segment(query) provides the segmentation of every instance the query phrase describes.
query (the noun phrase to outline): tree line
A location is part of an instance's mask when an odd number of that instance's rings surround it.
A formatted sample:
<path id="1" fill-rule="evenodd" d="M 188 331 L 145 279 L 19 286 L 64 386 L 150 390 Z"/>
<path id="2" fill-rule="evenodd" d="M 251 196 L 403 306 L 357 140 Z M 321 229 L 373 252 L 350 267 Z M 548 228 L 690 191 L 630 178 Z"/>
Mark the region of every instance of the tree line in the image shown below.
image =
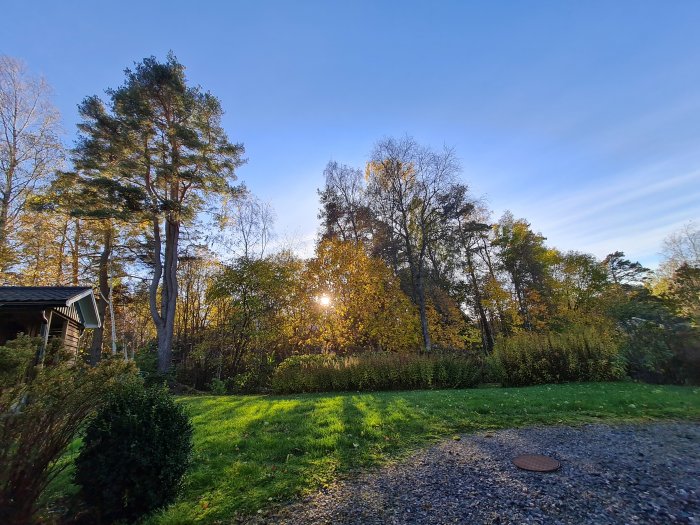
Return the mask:
<path id="1" fill-rule="evenodd" d="M 187 81 L 184 67 L 172 53 L 162 62 L 151 56 L 126 70 L 123 85 L 83 99 L 73 148 L 62 148 L 58 113 L 50 102 L 50 88 L 13 57 L 0 58 L 0 171 L 0 270 L 5 284 L 94 286 L 103 327 L 85 335 L 81 343 L 92 364 L 108 353 L 121 353 L 197 389 L 227 381 L 228 389 L 260 389 L 276 364 L 288 355 L 308 353 L 415 352 L 461 352 L 488 356 L 500 342 L 524 333 L 560 333 L 580 325 L 615 335 L 634 373 L 644 377 L 659 374 L 680 382 L 687 363 L 697 363 L 697 331 L 700 320 L 700 233 L 693 223 L 667 239 L 663 266 L 655 273 L 615 251 L 601 260 L 587 253 L 557 251 L 525 220 L 507 212 L 495 220 L 485 203 L 470 193 L 454 150 L 425 147 L 408 136 L 378 140 L 363 167 L 329 162 L 324 171 L 325 184 L 319 191 L 319 233 L 313 257 L 303 260 L 284 247 L 269 251 L 275 213 L 237 181 L 236 171 L 245 161 L 243 144 L 231 140 L 222 126 L 223 109 L 217 97 Z"/>

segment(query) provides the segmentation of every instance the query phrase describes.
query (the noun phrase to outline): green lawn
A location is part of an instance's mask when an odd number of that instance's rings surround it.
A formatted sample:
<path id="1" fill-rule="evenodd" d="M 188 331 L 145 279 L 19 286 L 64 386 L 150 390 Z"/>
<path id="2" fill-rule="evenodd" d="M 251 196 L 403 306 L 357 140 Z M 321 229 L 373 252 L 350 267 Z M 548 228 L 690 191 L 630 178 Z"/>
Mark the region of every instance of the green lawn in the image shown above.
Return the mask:
<path id="1" fill-rule="evenodd" d="M 402 456 L 424 444 L 460 433 L 480 430 L 542 424 L 564 424 L 641 422 L 656 419 L 700 419 L 700 388 L 682 387 L 662 387 L 629 383 L 599 383 L 533 387 L 401 392 L 327 394 L 283 396 L 208 396 L 179 398 L 190 414 L 196 429 L 194 462 L 185 482 L 184 492 L 178 502 L 150 520 L 150 524 L 229 523 L 234 517 L 263 512 L 300 494 L 328 483 L 344 472 Z"/>

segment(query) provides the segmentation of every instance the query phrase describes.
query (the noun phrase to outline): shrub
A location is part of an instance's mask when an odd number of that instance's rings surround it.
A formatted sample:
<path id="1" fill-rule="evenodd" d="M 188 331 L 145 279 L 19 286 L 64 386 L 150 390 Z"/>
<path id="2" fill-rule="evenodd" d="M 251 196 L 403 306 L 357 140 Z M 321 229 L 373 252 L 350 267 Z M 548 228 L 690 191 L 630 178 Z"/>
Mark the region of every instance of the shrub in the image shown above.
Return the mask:
<path id="1" fill-rule="evenodd" d="M 637 380 L 654 383 L 700 384 L 700 332 L 686 323 L 669 321 L 664 325 L 641 319 L 633 319 L 622 323 L 624 338 L 621 351 L 625 357 L 629 376 Z"/>
<path id="2" fill-rule="evenodd" d="M 96 507 L 100 520 L 110 522 L 123 519 L 131 522 L 169 504 L 176 496 L 183 476 L 189 464 L 192 446 L 192 426 L 182 408 L 175 403 L 171 395 L 163 388 L 144 388 L 140 382 L 114 392 L 110 395 L 107 403 L 87 427 L 82 447 L 76 462 L 75 480 L 86 502 Z"/>
<path id="3" fill-rule="evenodd" d="M 505 386 L 521 386 L 548 383 L 587 381 L 606 381 L 619 379 L 624 376 L 624 361 L 621 357 L 617 342 L 607 334 L 589 327 L 574 326 L 561 333 L 522 333 L 497 341 L 494 353 L 490 359 L 490 370 Z"/>
<path id="4" fill-rule="evenodd" d="M 38 347 L 42 340 L 22 335 L 14 340 L 8 341 L 5 346 L 0 346 L 0 387 L 4 390 L 26 380 L 28 374 L 32 368 Z"/>
<path id="5" fill-rule="evenodd" d="M 38 498 L 49 483 L 68 463 L 57 466 L 57 462 L 75 437 L 87 418 L 97 410 L 105 399 L 105 392 L 126 378 L 133 377 L 133 368 L 121 361 L 106 361 L 91 369 L 79 360 L 69 359 L 54 348 L 49 349 L 43 367 L 33 366 L 39 340 L 23 336 L 0 348 L 0 363 L 2 370 L 0 382 L 0 522 L 7 525 L 31 523 L 36 513 Z"/>
<path id="6" fill-rule="evenodd" d="M 253 393 L 269 391 L 270 387 L 271 378 L 277 364 L 277 360 L 275 354 L 271 352 L 256 352 L 248 354 L 244 360 L 244 365 L 245 371 L 230 378 L 227 382 L 229 391 L 233 393 Z"/>
<path id="7" fill-rule="evenodd" d="M 143 379 L 146 386 L 161 385 L 167 381 L 168 377 L 161 374 L 158 370 L 158 363 L 157 344 L 155 341 L 151 341 L 135 351 L 134 359 L 140 375 Z"/>
<path id="8" fill-rule="evenodd" d="M 481 378 L 481 364 L 474 358 L 458 354 L 433 354 L 427 355 L 384 353 L 363 354 L 351 356 L 337 356 L 332 354 L 316 355 L 297 355 L 284 360 L 276 369 L 272 378 L 272 387 L 275 392 L 287 393 L 334 391 L 373 391 L 410 389 L 461 388 L 475 386 Z"/>
<path id="9" fill-rule="evenodd" d="M 270 392 L 270 381 L 277 364 L 274 353 L 263 353 L 254 352 L 244 357 L 240 366 L 241 372 L 231 376 L 213 377 L 206 386 L 210 393 L 215 395 L 236 394 L 245 394 L 266 392 Z"/>
<path id="10" fill-rule="evenodd" d="M 227 393 L 227 388 L 225 382 L 217 378 L 213 378 L 209 386 L 210 388 L 210 392 L 214 395 L 223 395 Z"/>

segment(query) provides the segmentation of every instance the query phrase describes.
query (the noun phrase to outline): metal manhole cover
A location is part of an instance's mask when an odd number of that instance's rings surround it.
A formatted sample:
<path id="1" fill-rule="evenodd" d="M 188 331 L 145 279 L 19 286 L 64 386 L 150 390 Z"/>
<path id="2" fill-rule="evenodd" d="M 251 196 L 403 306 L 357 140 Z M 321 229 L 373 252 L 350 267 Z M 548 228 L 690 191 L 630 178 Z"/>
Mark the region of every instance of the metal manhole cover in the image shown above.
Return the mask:
<path id="1" fill-rule="evenodd" d="M 550 472 L 558 470 L 562 466 L 560 462 L 550 457 L 534 454 L 526 454 L 515 457 L 512 461 L 518 468 L 525 470 L 539 472 Z"/>

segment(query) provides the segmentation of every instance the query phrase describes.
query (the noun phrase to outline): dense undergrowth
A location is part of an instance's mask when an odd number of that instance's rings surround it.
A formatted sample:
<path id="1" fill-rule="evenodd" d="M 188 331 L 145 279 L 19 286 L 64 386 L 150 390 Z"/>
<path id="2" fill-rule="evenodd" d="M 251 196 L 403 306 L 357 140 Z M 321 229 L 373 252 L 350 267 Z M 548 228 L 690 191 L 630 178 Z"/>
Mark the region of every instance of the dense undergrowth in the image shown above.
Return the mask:
<path id="1" fill-rule="evenodd" d="M 493 378 L 508 386 L 522 386 L 551 383 L 590 381 L 609 381 L 622 379 L 625 375 L 625 361 L 620 351 L 620 345 L 609 334 L 587 327 L 580 327 L 561 333 L 546 333 L 542 334 L 526 332 L 502 339 L 497 342 L 494 354 L 489 359 L 489 372 Z"/>
<path id="2" fill-rule="evenodd" d="M 450 388 L 464 388 L 476 386 L 482 378 L 483 368 L 479 359 L 462 355 L 450 354 L 420 355 L 416 354 L 400 354 L 385 352 L 347 356 L 325 355 L 302 355 L 289 357 L 277 367 L 272 377 L 272 389 L 278 393 L 293 393 L 339 391 L 369 391 Z"/>
<path id="3" fill-rule="evenodd" d="M 522 386 L 571 382 L 614 381 L 625 377 L 625 361 L 618 342 L 606 332 L 587 327 L 578 327 L 561 333 L 542 333 L 524 332 L 498 341 L 494 353 L 486 358 L 474 353 L 456 353 L 406 354 L 387 352 L 339 356 L 332 354 L 300 355 L 287 358 L 274 371 L 271 378 L 271 389 L 276 393 L 328 392 L 333 391 L 374 391 L 452 388 L 470 388 L 484 382 L 500 383 L 506 386 Z"/>

